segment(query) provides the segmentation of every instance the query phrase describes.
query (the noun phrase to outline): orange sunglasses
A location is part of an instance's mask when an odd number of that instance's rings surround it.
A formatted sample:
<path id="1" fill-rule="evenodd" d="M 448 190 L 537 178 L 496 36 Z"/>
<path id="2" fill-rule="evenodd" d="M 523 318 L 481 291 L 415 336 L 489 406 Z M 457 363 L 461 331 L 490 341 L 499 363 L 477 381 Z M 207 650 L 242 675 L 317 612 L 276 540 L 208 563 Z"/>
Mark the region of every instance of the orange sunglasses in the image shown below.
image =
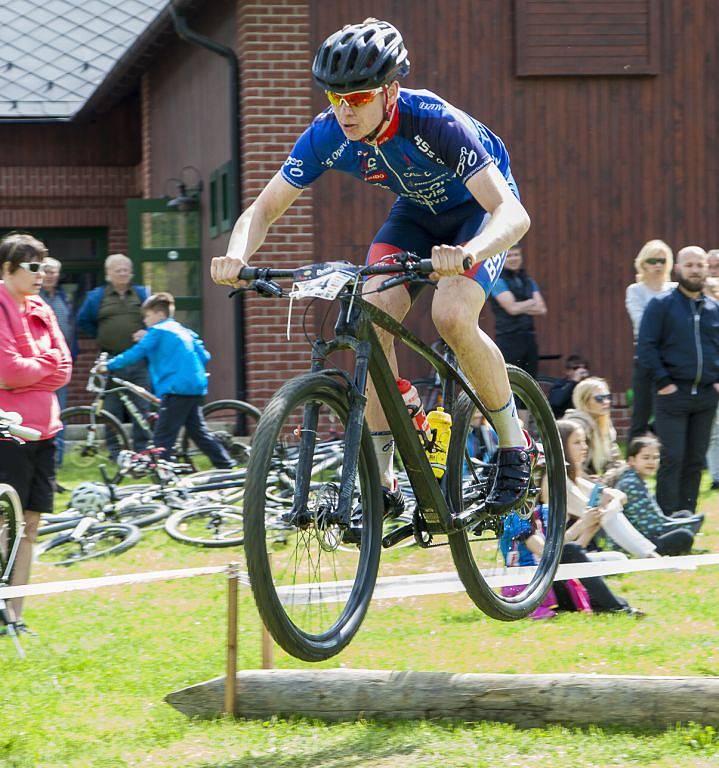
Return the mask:
<path id="1" fill-rule="evenodd" d="M 375 89 L 360 91 L 344 94 L 340 94 L 330 91 L 325 91 L 328 99 L 332 106 L 339 108 L 343 103 L 351 108 L 356 108 L 364 106 L 368 104 L 374 99 L 376 95 L 384 90 L 384 86 Z"/>

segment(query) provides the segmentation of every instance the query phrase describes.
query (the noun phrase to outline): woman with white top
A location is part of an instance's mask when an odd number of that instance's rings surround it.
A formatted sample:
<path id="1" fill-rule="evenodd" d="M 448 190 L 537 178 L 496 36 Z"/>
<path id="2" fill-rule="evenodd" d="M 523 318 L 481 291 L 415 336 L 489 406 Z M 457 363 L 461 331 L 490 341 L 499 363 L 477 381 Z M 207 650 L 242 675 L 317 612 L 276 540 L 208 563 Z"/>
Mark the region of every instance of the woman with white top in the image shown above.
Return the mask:
<path id="1" fill-rule="evenodd" d="M 648 241 L 641 249 L 634 261 L 637 282 L 630 284 L 626 290 L 625 304 L 632 323 L 635 344 L 644 311 L 650 300 L 667 290 L 675 287 L 676 283 L 669 281 L 673 265 L 673 257 L 671 249 L 664 241 L 656 239 Z M 647 432 L 653 412 L 653 401 L 654 395 L 650 374 L 639 362 L 635 353 L 632 385 L 633 389 L 632 418 L 629 435 L 629 440 Z"/>

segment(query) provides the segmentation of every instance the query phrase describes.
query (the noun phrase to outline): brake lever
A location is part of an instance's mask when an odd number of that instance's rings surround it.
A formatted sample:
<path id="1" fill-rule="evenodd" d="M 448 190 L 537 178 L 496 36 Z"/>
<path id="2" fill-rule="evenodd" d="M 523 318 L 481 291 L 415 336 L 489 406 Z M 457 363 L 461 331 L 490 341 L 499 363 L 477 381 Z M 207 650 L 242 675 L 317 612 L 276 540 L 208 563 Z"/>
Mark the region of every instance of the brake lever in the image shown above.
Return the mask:
<path id="1" fill-rule="evenodd" d="M 255 292 L 262 296 L 276 298 L 280 298 L 284 296 L 282 287 L 278 284 L 269 280 L 259 279 L 251 282 L 248 286 L 241 287 L 233 290 L 228 294 L 228 298 L 232 298 L 239 294 L 247 292 Z"/>
<path id="2" fill-rule="evenodd" d="M 408 274 L 401 274 L 397 276 L 389 279 L 382 283 L 376 290 L 378 292 L 382 292 L 398 285 L 401 285 L 408 282 L 412 279 L 412 275 Z"/>

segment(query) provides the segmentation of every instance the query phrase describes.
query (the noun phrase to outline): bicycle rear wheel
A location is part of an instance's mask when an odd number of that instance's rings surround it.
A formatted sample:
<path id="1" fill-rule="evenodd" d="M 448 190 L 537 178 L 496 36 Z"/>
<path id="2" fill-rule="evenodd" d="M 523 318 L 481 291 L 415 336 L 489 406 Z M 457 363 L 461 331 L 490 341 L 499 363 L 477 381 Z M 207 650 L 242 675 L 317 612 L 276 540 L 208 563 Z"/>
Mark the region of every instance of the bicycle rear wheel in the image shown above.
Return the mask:
<path id="1" fill-rule="evenodd" d="M 17 539 L 21 532 L 23 518 L 22 507 L 17 492 L 10 485 L 0 484 L 0 581 L 8 581 L 12 567 L 11 559 L 16 545 Z"/>
<path id="2" fill-rule="evenodd" d="M 140 531 L 136 526 L 127 524 L 96 524 L 89 528 L 87 532 L 79 539 L 74 539 L 71 533 L 61 535 L 41 544 L 37 550 L 36 557 L 38 561 L 48 565 L 69 566 L 81 561 L 123 552 L 137 544 L 141 535 Z"/>
<path id="3" fill-rule="evenodd" d="M 245 550 L 253 594 L 262 619 L 275 640 L 291 655 L 307 661 L 322 661 L 340 652 L 357 632 L 369 605 L 379 566 L 382 503 L 377 466 L 368 427 L 362 427 L 356 481 L 350 490 L 352 508 L 362 497 L 362 531 L 360 544 L 349 550 L 341 547 L 343 531 L 333 518 L 341 491 L 337 468 L 327 461 L 327 444 L 336 439 L 343 441 L 350 411 L 347 386 L 320 372 L 297 377 L 282 386 L 267 405 L 256 430 L 245 484 Z M 295 490 L 305 482 L 310 490 L 303 499 L 297 491 L 288 512 L 282 515 L 284 546 L 277 545 L 277 514 L 266 496 L 269 477 L 279 474 L 291 478 Z"/>
<path id="4" fill-rule="evenodd" d="M 202 506 L 179 510 L 170 515 L 165 522 L 165 530 L 174 539 L 183 543 L 212 548 L 239 546 L 244 542 L 244 517 L 242 508 L 221 504 L 208 504 Z"/>
<path id="5" fill-rule="evenodd" d="M 211 433 L 224 447 L 237 466 L 245 466 L 249 458 L 250 447 L 257 423 L 260 417 L 260 411 L 249 403 L 237 400 L 218 400 L 203 405 L 202 412 Z M 180 441 L 180 457 L 195 466 L 201 453 L 183 429 Z"/>
<path id="6" fill-rule="evenodd" d="M 540 459 L 534 467 L 527 501 L 521 509 L 500 515 L 482 514 L 482 508 L 493 481 L 493 464 L 478 464 L 467 452 L 467 440 L 470 429 L 478 416 L 476 408 L 466 395 L 458 397 L 447 464 L 450 499 L 454 512 L 465 512 L 473 508 L 480 512 L 477 523 L 465 530 L 449 536 L 449 544 L 458 573 L 470 597 L 480 609 L 493 618 L 509 621 L 526 617 L 542 603 L 551 585 L 561 556 L 566 518 L 566 474 L 562 445 L 551 409 L 539 386 L 528 373 L 508 365 L 509 382 L 514 395 L 522 400 L 530 413 L 530 433 L 540 449 Z M 547 506 L 544 548 L 532 577 L 524 581 L 507 579 L 515 589 L 509 590 L 488 584 L 489 577 L 510 577 L 513 569 L 506 566 L 512 526 L 528 526 L 538 504 L 543 473 L 546 477 L 547 499 L 542 499 Z"/>
<path id="7" fill-rule="evenodd" d="M 98 469 L 102 463 L 106 466 L 109 479 L 113 480 L 117 478 L 118 468 L 115 460 L 119 452 L 129 448 L 129 442 L 122 425 L 113 414 L 106 411 L 96 411 L 92 406 L 78 406 L 65 409 L 60 414 L 64 429 L 65 446 L 63 460 L 58 473 L 61 484 L 65 473 L 70 474 L 69 481 L 76 481 L 79 470 L 83 470 L 85 477 L 89 476 L 89 471 Z"/>

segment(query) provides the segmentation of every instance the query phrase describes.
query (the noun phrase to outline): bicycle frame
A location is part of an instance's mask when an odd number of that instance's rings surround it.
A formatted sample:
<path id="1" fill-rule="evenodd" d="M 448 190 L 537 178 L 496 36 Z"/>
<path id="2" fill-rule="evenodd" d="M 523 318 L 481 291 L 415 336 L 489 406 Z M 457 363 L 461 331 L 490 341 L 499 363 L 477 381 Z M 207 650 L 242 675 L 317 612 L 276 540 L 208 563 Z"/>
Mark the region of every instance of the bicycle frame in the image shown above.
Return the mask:
<path id="1" fill-rule="evenodd" d="M 96 414 L 103 410 L 106 395 L 115 392 L 132 419 L 141 427 L 148 436 L 152 436 L 152 428 L 147 420 L 139 409 L 126 392 L 131 391 L 139 396 L 145 397 L 140 391 L 141 387 L 129 386 L 133 383 L 119 379 L 111 378 L 112 384 L 118 384 L 119 386 L 104 389 L 96 395 L 93 405 Z M 153 402 L 150 398 L 146 397 L 147 402 Z"/>
<path id="2" fill-rule="evenodd" d="M 386 330 L 433 366 L 445 383 L 445 407 L 450 413 L 454 403 L 455 385 L 459 386 L 487 418 L 487 410 L 473 391 L 468 381 L 458 369 L 385 312 L 346 290 L 340 297 L 340 313 L 335 326 L 335 338 L 329 341 L 318 340 L 313 343 L 312 371 L 340 375 L 350 383 L 350 413 L 346 428 L 344 459 L 336 517 L 345 523 L 349 522 L 366 400 L 365 392 L 368 372 L 371 377 L 413 489 L 417 503 L 431 533 L 450 533 L 462 527 L 443 493 L 443 484 L 437 482 L 396 384 L 395 377 L 378 341 L 373 324 Z M 304 509 L 309 492 L 309 463 L 313 454 L 317 422 L 317 408 L 309 405 L 305 410 L 300 447 L 294 510 Z M 333 352 L 349 348 L 355 355 L 354 378 L 350 381 L 344 371 L 325 367 L 326 358 Z"/>

